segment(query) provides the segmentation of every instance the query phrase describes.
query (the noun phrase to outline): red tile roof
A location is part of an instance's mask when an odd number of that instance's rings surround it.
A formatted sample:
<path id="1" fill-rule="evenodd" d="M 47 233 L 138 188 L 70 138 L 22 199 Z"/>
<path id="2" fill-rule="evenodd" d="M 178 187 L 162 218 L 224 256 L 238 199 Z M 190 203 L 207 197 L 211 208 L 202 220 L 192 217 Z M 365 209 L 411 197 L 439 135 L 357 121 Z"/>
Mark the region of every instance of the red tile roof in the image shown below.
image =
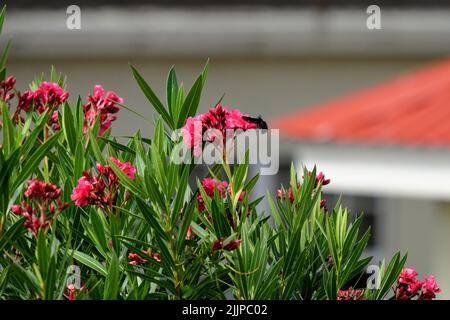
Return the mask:
<path id="1" fill-rule="evenodd" d="M 397 78 L 334 100 L 303 110 L 270 121 L 270 127 L 280 129 L 280 136 L 320 142 L 362 143 L 367 144 L 419 146 L 441 146 L 450 147 L 450 58 L 427 66 L 423 68 Z"/>

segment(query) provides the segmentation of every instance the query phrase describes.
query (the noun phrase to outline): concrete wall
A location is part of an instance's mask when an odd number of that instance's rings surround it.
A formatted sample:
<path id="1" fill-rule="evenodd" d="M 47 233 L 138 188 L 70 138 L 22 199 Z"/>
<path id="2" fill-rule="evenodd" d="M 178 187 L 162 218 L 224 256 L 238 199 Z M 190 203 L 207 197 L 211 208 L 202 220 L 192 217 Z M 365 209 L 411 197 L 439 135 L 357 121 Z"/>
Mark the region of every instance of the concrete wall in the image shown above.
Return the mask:
<path id="1" fill-rule="evenodd" d="M 237 106 L 245 112 L 252 114 L 260 114 L 265 118 L 276 116 L 373 84 L 419 66 L 429 60 L 421 59 L 339 59 L 249 58 L 211 58 L 209 75 L 201 104 L 203 110 L 212 105 L 225 93 L 224 105 Z M 131 57 L 120 59 L 28 59 L 18 59 L 11 55 L 8 72 L 16 76 L 19 88 L 25 88 L 30 80 L 44 72 L 48 73 L 52 64 L 60 71 L 67 75 L 68 79 L 67 85 L 73 101 L 79 93 L 84 99 L 96 84 L 103 84 L 106 89 L 115 90 L 125 99 L 125 103 L 145 115 L 151 118 L 152 109 L 136 84 L 128 68 L 128 63 L 132 62 L 152 85 L 160 96 L 164 98 L 164 85 L 167 73 L 171 65 L 175 65 L 179 75 L 179 81 L 184 81 L 187 87 L 191 85 L 196 75 L 201 71 L 206 58 L 186 59 L 176 58 L 160 59 L 162 58 L 135 59 Z M 125 135 L 140 129 L 149 134 L 149 123 L 123 109 L 114 127 L 113 134 Z"/>
<path id="2" fill-rule="evenodd" d="M 450 242 L 450 204 L 441 202 L 421 200 L 410 198 L 386 198 L 381 201 L 382 205 L 381 230 L 384 236 L 380 239 L 382 242 L 382 250 L 385 256 L 390 257 L 398 250 L 404 253 L 408 252 L 408 266 L 416 268 L 420 273 L 421 278 L 430 274 L 434 274 L 443 292 L 437 296 L 441 299 L 450 299 L 450 275 L 447 268 L 450 264 L 450 252 L 448 246 Z"/>
<path id="3" fill-rule="evenodd" d="M 407 266 L 417 268 L 421 278 L 433 273 L 443 292 L 438 298 L 450 299 L 450 274 L 447 269 L 450 264 L 450 252 L 447 247 L 450 242 L 450 191 L 448 179 L 444 176 L 450 174 L 448 167 L 450 154 L 448 150 L 377 147 L 348 145 L 304 144 L 296 145 L 296 158 L 298 163 L 310 167 L 316 164 L 319 170 L 323 170 L 327 177 L 331 177 L 331 184 L 324 188 L 337 194 L 371 196 L 376 198 L 376 223 L 374 227 L 377 238 L 373 254 L 381 258 L 390 259 L 398 250 L 403 254 L 408 253 Z"/>

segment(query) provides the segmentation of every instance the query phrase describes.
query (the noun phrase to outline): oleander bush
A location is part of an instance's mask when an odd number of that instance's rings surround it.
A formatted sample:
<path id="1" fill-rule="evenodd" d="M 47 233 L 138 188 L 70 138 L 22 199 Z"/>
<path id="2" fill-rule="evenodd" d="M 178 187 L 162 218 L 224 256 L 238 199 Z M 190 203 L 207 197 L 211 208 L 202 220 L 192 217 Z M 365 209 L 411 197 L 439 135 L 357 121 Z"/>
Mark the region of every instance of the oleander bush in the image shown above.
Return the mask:
<path id="1" fill-rule="evenodd" d="M 207 72 L 207 65 L 189 89 L 178 83 L 174 68 L 169 71 L 165 101 L 158 98 L 136 68 L 131 66 L 132 75 L 156 113 L 153 134 L 137 132 L 125 141 L 112 136 L 112 127 L 120 109 L 131 110 L 119 95 L 97 84 L 86 99 L 71 96 L 65 89 L 66 78 L 52 69 L 49 75 L 36 78 L 27 90 L 19 90 L 6 68 L 8 45 L 0 61 L 0 142 L 0 299 L 318 299 L 343 300 L 372 299 L 432 299 L 439 290 L 432 276 L 420 282 L 414 269 L 403 268 L 407 257 L 398 253 L 388 262 L 380 261 L 376 287 L 367 287 L 363 280 L 371 258 L 363 255 L 370 236 L 370 230 L 361 230 L 361 215 L 354 219 L 339 202 L 332 207 L 322 199 L 322 190 L 331 181 L 314 168 L 298 170 L 292 167 L 289 187 L 281 187 L 277 195 L 255 195 L 253 190 L 259 176 L 248 176 L 248 152 L 236 166 L 223 161 L 209 166 L 205 177 L 194 177 L 195 159 L 203 143 L 195 129 L 200 126 L 200 137 L 210 128 L 220 133 L 227 129 L 260 130 L 258 124 L 236 109 L 225 108 L 218 104 L 204 114 L 196 115 Z M 174 151 L 180 144 L 194 151 L 188 163 L 172 161 Z M 258 205 L 263 199 L 270 204 L 270 212 L 260 212 Z M 218 134 L 208 134 L 206 141 L 212 142 L 221 140 Z M 4 8 L 0 20 L 0 31 L 4 18 Z"/>

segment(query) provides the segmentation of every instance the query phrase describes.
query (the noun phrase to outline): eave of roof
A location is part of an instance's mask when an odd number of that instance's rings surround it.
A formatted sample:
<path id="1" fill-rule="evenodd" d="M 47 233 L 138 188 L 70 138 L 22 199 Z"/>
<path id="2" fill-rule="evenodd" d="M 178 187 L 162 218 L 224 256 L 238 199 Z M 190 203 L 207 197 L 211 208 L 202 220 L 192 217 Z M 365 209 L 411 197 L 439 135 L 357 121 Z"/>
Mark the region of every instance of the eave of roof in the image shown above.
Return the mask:
<path id="1" fill-rule="evenodd" d="M 396 145 L 420 147 L 450 147 L 450 115 L 450 59 L 446 59 L 381 84 L 320 104 L 312 106 L 304 110 L 275 119 L 270 122 L 272 128 L 279 128 L 281 136 L 288 138 L 319 142 L 351 143 L 381 145 Z"/>

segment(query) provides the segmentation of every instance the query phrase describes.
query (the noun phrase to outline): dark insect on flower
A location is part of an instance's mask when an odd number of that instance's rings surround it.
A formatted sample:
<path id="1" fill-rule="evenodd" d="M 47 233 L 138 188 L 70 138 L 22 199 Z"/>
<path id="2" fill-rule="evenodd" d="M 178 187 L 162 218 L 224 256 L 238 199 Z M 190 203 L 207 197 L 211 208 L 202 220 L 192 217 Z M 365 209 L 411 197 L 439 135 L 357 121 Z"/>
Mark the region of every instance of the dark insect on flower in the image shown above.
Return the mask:
<path id="1" fill-rule="evenodd" d="M 264 121 L 260 115 L 256 117 L 246 116 L 242 116 L 243 119 L 249 122 L 253 123 L 257 125 L 257 128 L 262 129 L 268 129 L 268 125 L 267 125 L 266 121 Z"/>

